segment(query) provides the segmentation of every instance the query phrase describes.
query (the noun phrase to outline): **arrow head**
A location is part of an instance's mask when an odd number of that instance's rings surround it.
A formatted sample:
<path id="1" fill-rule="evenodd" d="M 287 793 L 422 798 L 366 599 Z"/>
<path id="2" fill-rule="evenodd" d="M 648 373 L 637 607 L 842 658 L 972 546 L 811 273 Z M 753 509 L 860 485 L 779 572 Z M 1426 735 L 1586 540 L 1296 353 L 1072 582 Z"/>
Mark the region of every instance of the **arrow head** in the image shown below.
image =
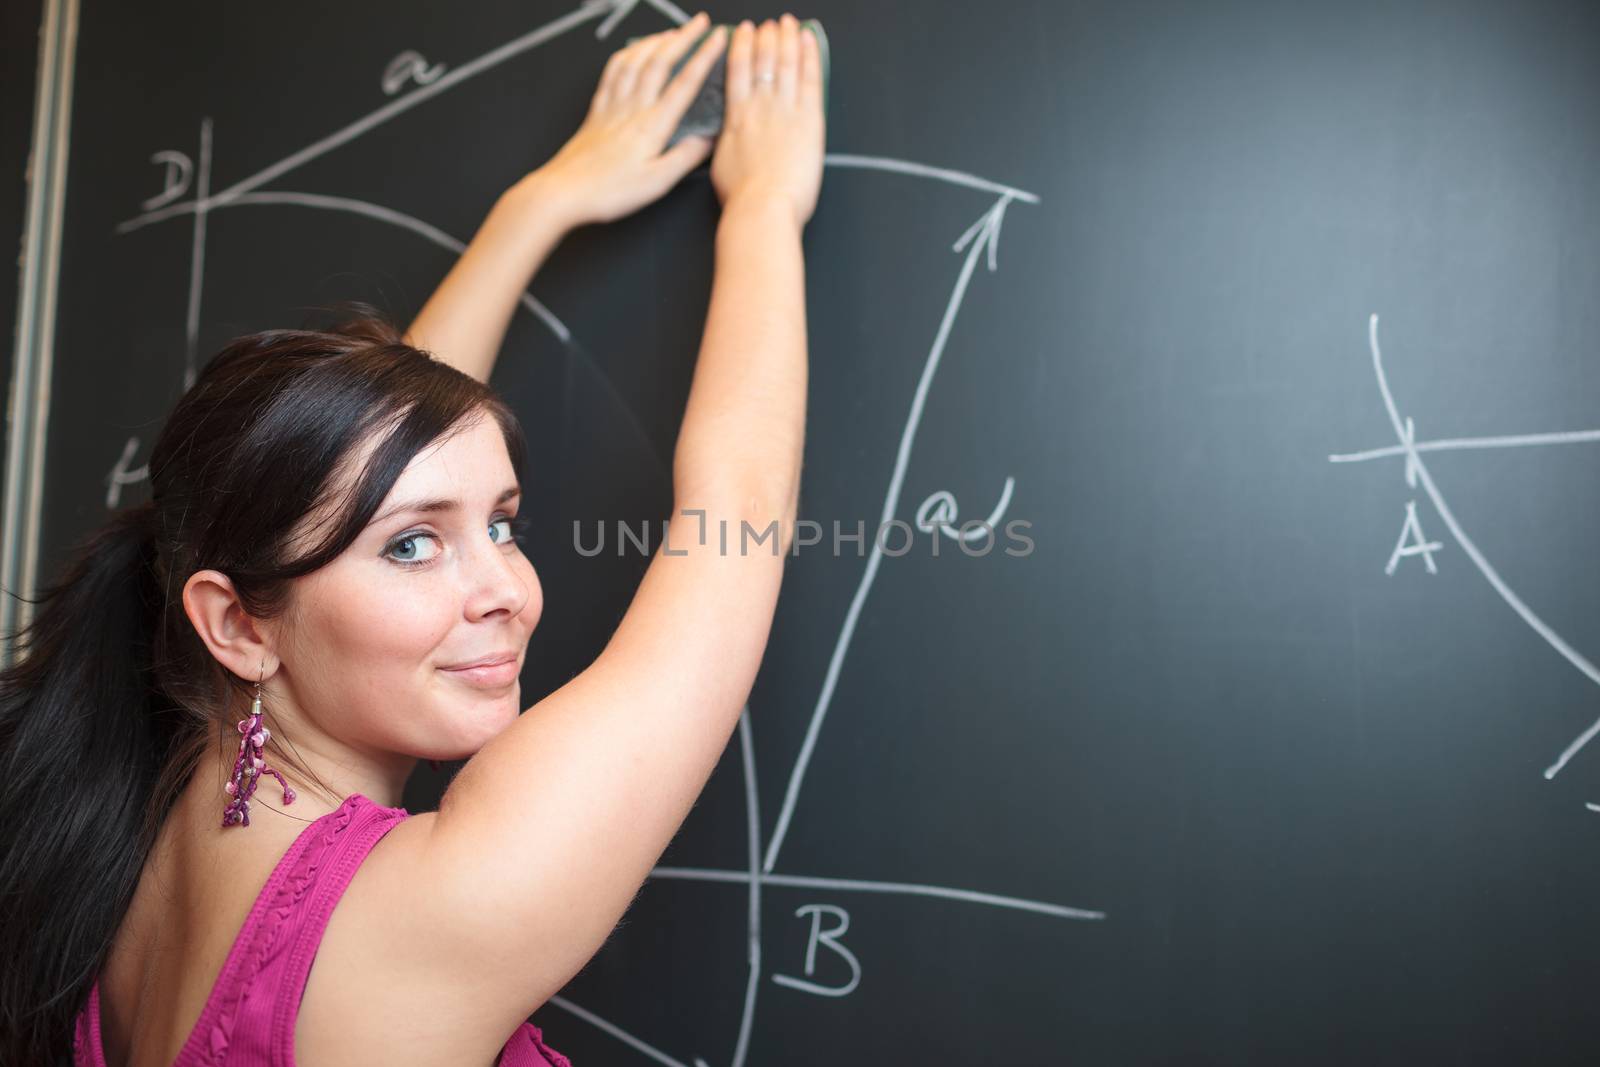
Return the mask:
<path id="1" fill-rule="evenodd" d="M 953 251 L 959 252 L 976 238 L 972 253 L 976 256 L 981 248 L 987 251 L 988 268 L 991 272 L 997 269 L 996 255 L 999 237 L 1006 209 L 1013 198 L 1009 193 L 1000 197 L 993 206 L 968 228 L 953 246 Z"/>
<path id="2" fill-rule="evenodd" d="M 616 25 L 631 12 L 640 0 L 585 0 L 580 6 L 581 11 L 597 13 L 603 11 L 610 11 L 597 28 L 595 36 L 599 39 L 608 38 Z"/>

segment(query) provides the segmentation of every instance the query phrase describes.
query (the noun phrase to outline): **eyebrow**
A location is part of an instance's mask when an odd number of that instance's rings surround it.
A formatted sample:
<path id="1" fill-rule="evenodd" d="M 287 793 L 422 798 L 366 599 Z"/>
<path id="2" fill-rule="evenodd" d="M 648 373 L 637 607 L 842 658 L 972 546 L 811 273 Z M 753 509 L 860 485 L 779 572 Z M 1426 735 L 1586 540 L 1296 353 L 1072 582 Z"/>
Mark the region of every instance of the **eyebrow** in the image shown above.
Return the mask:
<path id="1" fill-rule="evenodd" d="M 451 512 L 459 509 L 461 505 L 460 500 L 450 498 L 405 501 L 395 504 L 373 518 L 368 526 L 374 525 L 396 515 L 412 512 L 430 513 L 435 512 Z M 494 503 L 498 506 L 520 495 L 520 486 L 514 485 L 502 491 Z"/>

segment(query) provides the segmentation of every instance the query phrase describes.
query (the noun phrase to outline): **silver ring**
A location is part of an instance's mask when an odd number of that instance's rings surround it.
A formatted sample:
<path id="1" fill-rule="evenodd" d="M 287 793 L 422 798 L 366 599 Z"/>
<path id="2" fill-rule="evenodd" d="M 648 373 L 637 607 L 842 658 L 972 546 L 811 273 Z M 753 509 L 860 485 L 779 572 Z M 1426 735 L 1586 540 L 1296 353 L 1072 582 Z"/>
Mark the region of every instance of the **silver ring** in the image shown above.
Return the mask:
<path id="1" fill-rule="evenodd" d="M 756 74 L 756 80 L 761 83 L 771 83 L 775 81 L 775 74 L 771 72 L 761 71 Z"/>

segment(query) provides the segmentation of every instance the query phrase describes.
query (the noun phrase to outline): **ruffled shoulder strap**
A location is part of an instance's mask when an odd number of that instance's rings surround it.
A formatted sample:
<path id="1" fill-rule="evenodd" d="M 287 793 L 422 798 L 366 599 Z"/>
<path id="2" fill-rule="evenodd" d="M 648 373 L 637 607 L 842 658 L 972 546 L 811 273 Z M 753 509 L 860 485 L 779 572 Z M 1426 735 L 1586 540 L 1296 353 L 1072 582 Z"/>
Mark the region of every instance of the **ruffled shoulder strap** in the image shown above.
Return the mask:
<path id="1" fill-rule="evenodd" d="M 544 1041 L 542 1031 L 531 1020 L 523 1023 L 513 1034 L 503 1047 L 495 1062 L 495 1067 L 572 1067 L 571 1061 Z"/>
<path id="2" fill-rule="evenodd" d="M 403 808 L 383 806 L 357 793 L 303 830 L 274 870 L 242 928 L 197 1024 L 173 1067 L 233 1067 L 292 1064 L 294 1024 L 315 953 L 333 911 L 363 859 L 382 836 L 410 814 Z"/>

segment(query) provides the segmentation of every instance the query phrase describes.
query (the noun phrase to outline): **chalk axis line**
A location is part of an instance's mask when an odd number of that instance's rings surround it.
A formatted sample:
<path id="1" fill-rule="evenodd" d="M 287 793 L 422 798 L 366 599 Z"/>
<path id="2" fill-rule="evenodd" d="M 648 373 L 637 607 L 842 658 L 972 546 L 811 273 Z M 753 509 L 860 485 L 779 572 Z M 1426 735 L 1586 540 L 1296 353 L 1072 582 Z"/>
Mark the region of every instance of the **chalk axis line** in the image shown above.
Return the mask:
<path id="1" fill-rule="evenodd" d="M 1539 446 L 1600 441 L 1600 430 L 1594 430 L 1417 441 L 1412 417 L 1402 418 L 1386 378 L 1378 337 L 1378 314 L 1370 314 L 1368 340 L 1377 384 L 1387 415 L 1398 440 L 1396 445 L 1350 453 L 1329 454 L 1332 463 L 1356 463 L 1391 457 L 1405 457 L 1405 480 L 1411 489 L 1420 485 L 1453 538 L 1498 595 L 1536 633 L 1591 682 L 1600 685 L 1600 669 L 1568 643 L 1515 593 L 1461 526 L 1437 486 L 1421 454 L 1436 451 Z M 1386 570 L 1391 573 L 1396 559 L 1401 555 L 1424 554 L 1430 573 L 1433 569 L 1430 550 L 1439 548 L 1437 541 L 1419 545 L 1409 552 L 1402 547 L 1408 534 L 1414 531 L 1418 541 L 1422 541 L 1412 502 L 1407 507 L 1407 524 Z M 1573 740 L 1543 772 L 1544 779 L 1553 779 L 1583 747 L 1600 734 L 1599 718 Z M 1600 813 L 1600 805 L 1589 803 L 1587 809 Z"/>
<path id="2" fill-rule="evenodd" d="M 177 152 L 158 152 L 151 160 L 168 165 L 168 190 L 143 202 L 144 212 L 115 226 L 115 234 L 126 234 L 155 223 L 187 215 L 194 216 L 186 326 L 184 388 L 195 381 L 208 214 L 216 210 L 247 206 L 287 206 L 356 214 L 404 229 L 459 256 L 466 244 L 420 219 L 365 201 L 313 193 L 256 189 L 476 75 L 598 18 L 597 37 L 604 39 L 640 2 L 681 25 L 688 17 L 668 0 L 586 0 L 578 8 L 447 72 L 435 67 L 415 89 L 250 176 L 212 194 L 212 122 L 202 119 L 197 167 Z M 883 556 L 882 538 L 874 538 L 874 546 L 846 615 L 800 752 L 792 770 L 776 828 L 763 859 L 751 717 L 748 706 L 742 709 L 737 728 L 744 782 L 748 865 L 742 870 L 656 866 L 650 878 L 747 885 L 749 975 L 731 1067 L 743 1067 L 748 1051 L 761 972 L 761 892 L 764 885 L 935 898 L 1023 911 L 1063 919 L 1103 921 L 1105 912 L 950 887 L 774 873 L 775 867 L 853 632 Z M 969 283 L 981 257 L 991 272 L 997 269 L 997 244 L 1006 209 L 1012 202 L 1039 203 L 1035 194 L 956 170 L 874 156 L 827 153 L 825 166 L 884 171 L 940 181 L 993 194 L 998 198 L 954 243 L 952 251 L 966 254 L 915 391 L 882 510 L 884 522 L 895 513 L 924 401 Z M 558 994 L 548 1001 L 666 1067 L 689 1066 Z M 131 437 L 108 477 L 107 508 L 116 508 L 122 487 L 147 479 L 149 466 L 132 466 L 140 441 Z M 525 292 L 519 303 L 566 345 L 572 331 L 533 295 Z M 956 538 L 953 507 L 930 525 L 918 517 L 922 528 Z M 592 361 L 590 367 L 621 404 L 613 385 Z M 1004 496 L 993 518 L 1005 509 L 1014 482 L 1008 477 Z M 791 978 L 784 985 L 818 988 Z M 692 1058 L 693 1067 L 708 1067 L 703 1057 Z M 194 197 L 180 201 L 193 184 Z"/>

